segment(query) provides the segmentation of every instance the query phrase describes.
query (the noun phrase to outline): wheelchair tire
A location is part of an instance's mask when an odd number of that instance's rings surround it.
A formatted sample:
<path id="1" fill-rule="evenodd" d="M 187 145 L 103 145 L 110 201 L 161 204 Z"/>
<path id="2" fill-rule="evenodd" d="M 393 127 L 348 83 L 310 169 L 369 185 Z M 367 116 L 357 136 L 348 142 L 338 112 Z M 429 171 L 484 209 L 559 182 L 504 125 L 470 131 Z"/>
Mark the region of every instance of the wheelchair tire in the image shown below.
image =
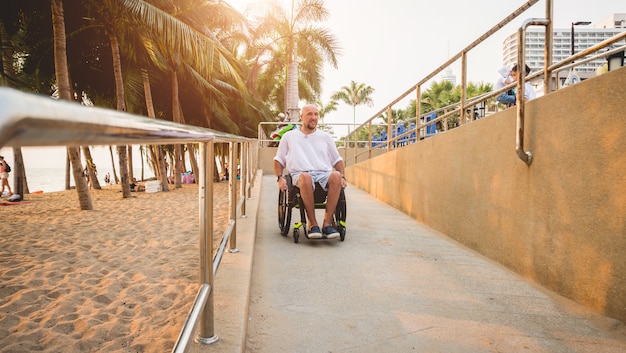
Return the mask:
<path id="1" fill-rule="evenodd" d="M 291 223 L 291 214 L 292 210 L 289 204 L 289 196 L 287 191 L 279 191 L 278 204 L 278 219 L 279 227 L 282 235 L 286 237 L 289 232 L 290 227 Z"/>
<path id="2" fill-rule="evenodd" d="M 296 245 L 299 241 L 299 231 L 298 229 L 294 229 L 293 232 L 293 238 L 295 244 L 296 242 Z"/>

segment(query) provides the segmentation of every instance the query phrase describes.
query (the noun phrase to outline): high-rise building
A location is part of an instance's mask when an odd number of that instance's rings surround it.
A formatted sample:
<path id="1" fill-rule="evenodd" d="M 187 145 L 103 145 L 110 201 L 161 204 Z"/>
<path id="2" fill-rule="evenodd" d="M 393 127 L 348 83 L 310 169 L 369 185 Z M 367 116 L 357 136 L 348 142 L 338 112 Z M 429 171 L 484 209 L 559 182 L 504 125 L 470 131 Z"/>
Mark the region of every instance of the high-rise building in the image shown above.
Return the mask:
<path id="1" fill-rule="evenodd" d="M 446 81 L 450 82 L 454 85 L 456 85 L 456 76 L 453 72 L 452 69 L 448 68 L 441 76 L 442 81 Z"/>
<path id="2" fill-rule="evenodd" d="M 626 13 L 614 14 L 590 27 L 574 26 L 574 52 L 577 53 L 616 35 L 626 30 Z M 526 32 L 526 54 L 525 63 L 534 71 L 544 69 L 545 27 L 529 27 Z M 553 29 L 553 63 L 561 62 L 571 56 L 572 42 L 571 38 L 572 28 L 560 29 Z M 505 38 L 503 45 L 503 64 L 509 66 L 513 66 L 517 61 L 517 32 Z M 597 67 L 604 64 L 605 60 L 599 59 L 576 66 L 576 70 L 584 76 L 584 73 L 595 73 Z M 623 45 L 622 41 L 617 45 Z"/>

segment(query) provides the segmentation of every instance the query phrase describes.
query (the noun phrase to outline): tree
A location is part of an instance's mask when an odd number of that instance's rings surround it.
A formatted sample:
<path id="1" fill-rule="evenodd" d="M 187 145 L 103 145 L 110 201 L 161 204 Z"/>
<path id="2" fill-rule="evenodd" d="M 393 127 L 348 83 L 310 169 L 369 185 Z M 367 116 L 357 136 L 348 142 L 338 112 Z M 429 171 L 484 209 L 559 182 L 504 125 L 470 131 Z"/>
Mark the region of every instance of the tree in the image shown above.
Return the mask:
<path id="1" fill-rule="evenodd" d="M 300 0 L 294 5 L 292 0 L 291 12 L 287 13 L 278 2 L 274 2 L 266 15 L 255 29 L 251 47 L 248 56 L 253 63 L 248 80 L 248 86 L 257 97 L 267 97 L 275 111 L 284 111 L 290 113 L 290 120 L 297 121 L 297 104 L 300 99 L 312 102 L 320 95 L 322 78 L 321 72 L 324 61 L 329 61 L 336 69 L 339 47 L 336 39 L 328 29 L 315 27 L 314 24 L 326 20 L 329 14 L 322 0 Z M 284 102 L 283 109 L 279 109 L 281 98 Z"/>
<path id="2" fill-rule="evenodd" d="M 321 124 L 320 129 L 332 134 L 333 130 L 331 126 L 324 125 L 324 119 L 327 114 L 333 111 L 336 111 L 338 103 L 332 99 L 328 104 L 324 104 L 320 99 L 315 100 L 315 104 L 318 108 L 319 112 L 319 116 Z"/>
<path id="3" fill-rule="evenodd" d="M 359 105 L 365 104 L 369 106 L 373 106 L 373 101 L 371 97 L 374 91 L 372 87 L 363 83 L 356 83 L 355 81 L 351 81 L 350 86 L 343 86 L 339 91 L 334 93 L 330 99 L 342 101 L 347 104 L 353 106 L 353 124 L 356 128 L 356 106 Z"/>
<path id="4" fill-rule="evenodd" d="M 62 0 L 51 0 L 52 18 L 54 37 L 54 58 L 59 98 L 72 101 L 69 75 L 67 63 L 65 27 L 63 4 Z M 71 162 L 73 174 L 81 210 L 89 210 L 93 209 L 93 205 L 89 190 L 86 181 L 83 177 L 83 169 L 78 148 L 74 147 L 68 147 L 68 155 Z"/>
<path id="5" fill-rule="evenodd" d="M 461 90 L 461 85 L 454 86 L 450 81 L 441 81 L 439 82 L 433 82 L 430 88 L 422 93 L 421 98 L 421 112 L 425 113 L 437 110 L 460 102 Z M 492 91 L 493 85 L 481 82 L 477 84 L 469 82 L 466 87 L 466 94 L 467 98 L 476 97 L 485 93 Z M 446 123 L 442 123 L 441 127 L 445 130 L 450 127 L 455 127 L 458 123 L 458 116 L 453 116 Z M 409 115 L 415 116 L 415 102 L 412 101 L 409 111 Z"/>

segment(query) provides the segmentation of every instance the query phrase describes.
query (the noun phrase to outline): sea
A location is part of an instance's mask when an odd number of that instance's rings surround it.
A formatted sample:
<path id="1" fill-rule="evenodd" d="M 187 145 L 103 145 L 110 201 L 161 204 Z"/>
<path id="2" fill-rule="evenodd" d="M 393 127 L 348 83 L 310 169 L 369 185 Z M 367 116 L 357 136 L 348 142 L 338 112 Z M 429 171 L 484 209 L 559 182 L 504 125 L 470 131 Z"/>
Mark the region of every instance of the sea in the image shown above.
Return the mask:
<path id="1" fill-rule="evenodd" d="M 66 168 L 30 168 L 26 167 L 26 174 L 29 190 L 31 193 L 37 191 L 50 192 L 61 191 L 65 190 Z M 113 183 L 114 181 L 113 173 L 111 168 L 102 168 L 98 167 L 98 176 L 97 176 L 101 186 L 105 186 L 105 175 L 110 172 L 111 180 Z M 154 177 L 154 172 L 147 167 L 144 171 L 144 179 L 148 179 Z M 142 180 L 141 168 L 133 168 L 134 176 L 138 180 Z M 15 174 L 11 171 L 9 181 L 12 189 L 14 186 L 13 178 Z M 73 176 L 70 172 L 70 185 L 73 186 L 75 185 Z M 118 179 L 119 177 L 119 169 L 118 171 Z"/>
<path id="2" fill-rule="evenodd" d="M 65 147 L 23 147 L 22 151 L 29 191 L 32 192 L 37 191 L 50 192 L 61 191 L 65 190 L 66 167 L 67 151 Z M 109 173 L 112 181 L 114 181 L 111 158 L 109 150 L 107 146 L 96 146 L 91 149 L 93 160 L 97 167 L 98 177 L 101 186 L 105 186 L 105 174 Z M 141 155 L 137 146 L 133 146 L 133 169 L 134 177 L 138 180 L 142 180 Z M 15 167 L 13 150 L 9 147 L 0 148 L 0 153 L 10 165 L 14 169 Z M 153 178 L 155 174 L 150 168 L 147 163 L 144 163 L 144 179 Z M 12 189 L 14 186 L 14 171 L 9 174 L 9 181 Z M 114 152 L 114 162 L 119 175 L 119 163 L 116 152 Z M 70 172 L 70 174 L 70 186 L 76 185 Z M 83 159 L 83 166 L 87 164 Z"/>

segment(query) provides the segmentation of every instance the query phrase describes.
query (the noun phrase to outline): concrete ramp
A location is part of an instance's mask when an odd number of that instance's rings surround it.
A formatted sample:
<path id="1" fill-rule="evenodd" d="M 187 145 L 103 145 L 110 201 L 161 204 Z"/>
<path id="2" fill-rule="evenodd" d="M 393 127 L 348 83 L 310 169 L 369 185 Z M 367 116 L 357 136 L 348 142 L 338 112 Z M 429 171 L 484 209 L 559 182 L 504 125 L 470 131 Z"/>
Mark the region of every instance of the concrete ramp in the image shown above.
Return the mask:
<path id="1" fill-rule="evenodd" d="M 277 218 L 277 188 L 274 176 L 264 176 L 262 187 L 252 269 L 248 325 L 244 351 L 257 353 L 294 352 L 529 352 L 571 353 L 576 352 L 626 352 L 626 334 L 622 323 L 593 313 L 576 304 L 532 284 L 510 271 L 428 228 L 353 186 L 346 188 L 348 206 L 346 240 L 308 240 L 302 237 L 297 245 L 292 238 L 280 236 Z"/>

